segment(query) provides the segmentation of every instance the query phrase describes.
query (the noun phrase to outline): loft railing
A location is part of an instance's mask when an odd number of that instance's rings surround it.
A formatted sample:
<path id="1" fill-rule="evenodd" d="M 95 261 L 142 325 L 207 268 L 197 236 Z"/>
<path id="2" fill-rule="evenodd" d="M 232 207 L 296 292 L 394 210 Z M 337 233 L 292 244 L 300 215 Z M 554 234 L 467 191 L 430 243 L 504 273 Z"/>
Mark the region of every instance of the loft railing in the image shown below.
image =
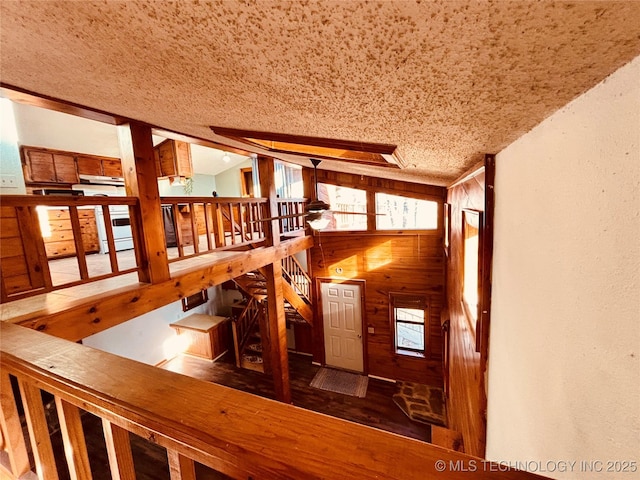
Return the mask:
<path id="1" fill-rule="evenodd" d="M 297 293 L 309 304 L 311 304 L 311 280 L 308 274 L 294 256 L 290 256 L 282 259 L 283 276 L 287 279 Z"/>
<path id="2" fill-rule="evenodd" d="M 163 219 L 167 237 L 172 231 L 176 241 L 167 240 L 169 260 L 171 262 L 221 249 L 242 247 L 262 241 L 265 237 L 264 222 L 260 221 L 264 217 L 263 210 L 267 200 L 263 198 L 207 197 L 162 197 Z"/>
<path id="3" fill-rule="evenodd" d="M 0 209 L 0 248 L 2 283 L 2 302 L 6 301 L 139 271 L 141 263 L 140 253 L 141 237 L 136 228 L 139 211 L 138 199 L 131 197 L 89 197 L 14 195 L 2 196 L 2 205 Z M 127 247 L 132 250 L 125 258 L 117 253 L 121 241 L 117 232 L 127 228 Z M 50 269 L 50 260 L 64 257 L 75 257 L 75 262 L 65 262 L 63 272 Z M 96 253 L 108 251 L 108 262 L 93 263 L 90 253 Z M 120 209 L 118 216 L 111 210 L 110 206 Z M 116 218 L 124 216 L 129 219 Z"/>
<path id="4" fill-rule="evenodd" d="M 501 465 L 484 463 L 479 459 L 422 442 L 324 415 L 167 371 L 11 324 L 0 323 L 1 342 L 0 347 L 0 420 L 1 432 L 0 473 L 14 479 L 28 477 L 34 470 L 40 479 L 58 478 L 57 470 L 67 468 L 71 478 L 90 480 L 93 448 L 98 442 L 88 442 L 81 418 L 86 411 L 101 421 L 109 464 L 111 479 L 135 478 L 136 462 L 132 453 L 130 432 L 164 449 L 172 479 L 195 478 L 195 462 L 234 478 L 282 479 L 338 478 L 343 479 L 433 479 L 450 478 L 479 479 L 533 479 L 539 476 L 517 471 L 508 471 Z M 53 399 L 59 422 L 64 455 L 52 444 L 43 402 L 43 392 Z M 26 443 L 22 423 L 26 425 Z M 27 443 L 31 445 L 32 455 L 28 452 Z"/>
<path id="5" fill-rule="evenodd" d="M 281 199 L 277 199 L 278 210 L 277 217 L 286 217 L 279 219 L 280 232 L 283 234 L 291 233 L 305 229 L 305 220 L 304 216 L 307 199 L 303 198 L 293 198 Z"/>
<path id="6" fill-rule="evenodd" d="M 141 268 L 148 262 L 144 256 L 142 224 L 138 199 L 133 197 L 106 197 L 15 195 L 3 195 L 0 215 L 1 301 L 5 302 L 108 278 L 137 272 L 140 279 Z M 257 243 L 265 239 L 264 209 L 266 198 L 164 197 L 162 201 L 163 220 L 167 239 L 167 261 L 172 262 L 222 249 L 235 248 Z"/>

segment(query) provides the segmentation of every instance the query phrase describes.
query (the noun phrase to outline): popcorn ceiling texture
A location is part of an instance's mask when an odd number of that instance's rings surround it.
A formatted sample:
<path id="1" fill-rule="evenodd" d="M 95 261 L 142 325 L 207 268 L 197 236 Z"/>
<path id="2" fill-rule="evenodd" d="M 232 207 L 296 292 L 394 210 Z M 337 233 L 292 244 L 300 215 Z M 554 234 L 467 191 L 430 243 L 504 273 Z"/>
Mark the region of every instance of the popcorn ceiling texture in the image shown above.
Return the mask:
<path id="1" fill-rule="evenodd" d="M 484 153 L 496 153 L 554 112 L 640 54 L 640 2 L 462 1 L 204 1 L 1 1 L 0 64 L 3 83 L 146 122 L 182 133 L 219 141 L 208 125 L 398 145 L 407 168 L 400 170 L 364 168 L 337 162 L 323 162 L 322 166 L 339 170 L 446 185 L 483 157 Z"/>

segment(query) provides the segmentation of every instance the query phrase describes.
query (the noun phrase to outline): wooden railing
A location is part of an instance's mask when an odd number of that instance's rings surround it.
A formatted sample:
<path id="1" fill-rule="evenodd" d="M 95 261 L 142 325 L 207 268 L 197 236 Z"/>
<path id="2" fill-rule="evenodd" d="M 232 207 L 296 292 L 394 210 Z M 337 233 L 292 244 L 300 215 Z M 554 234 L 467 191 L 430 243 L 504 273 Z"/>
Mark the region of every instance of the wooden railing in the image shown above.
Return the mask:
<path id="1" fill-rule="evenodd" d="M 480 459 L 380 430 L 331 417 L 167 371 L 11 324 L 1 323 L 0 332 L 3 340 L 0 346 L 0 423 L 2 430 L 0 474 L 12 479 L 27 478 L 34 469 L 40 479 L 57 479 L 57 469 L 68 469 L 70 478 L 88 480 L 92 479 L 91 462 L 97 441 L 89 442 L 81 418 L 86 411 L 100 420 L 103 432 L 93 432 L 104 439 L 111 476 L 115 479 L 134 479 L 141 458 L 132 454 L 131 442 L 143 438 L 166 451 L 171 479 L 195 479 L 195 462 L 234 478 L 286 479 L 338 478 L 343 479 L 532 479 L 541 477 L 518 471 L 509 471 L 502 465 L 485 463 Z M 59 422 L 64 453 L 59 452 L 50 439 L 42 392 L 53 399 Z M 26 426 L 26 438 L 32 449 L 31 462 L 21 424 L 22 417 Z"/>
<path id="2" fill-rule="evenodd" d="M 261 198 L 202 197 L 162 197 L 161 201 L 164 213 L 167 209 L 172 213 L 164 216 L 166 230 L 166 222 L 173 222 L 173 230 L 175 234 L 177 251 L 168 253 L 170 262 L 210 252 L 216 249 L 235 248 L 260 242 L 265 239 L 264 222 L 259 221 L 264 218 L 263 211 L 267 199 Z"/>
<path id="3" fill-rule="evenodd" d="M 297 293 L 309 304 L 311 304 L 311 279 L 307 273 L 293 255 L 282 259 L 283 276 L 287 279 Z"/>
<path id="4" fill-rule="evenodd" d="M 304 216 L 307 199 L 303 198 L 291 198 L 287 199 L 277 199 L 278 209 L 277 216 L 286 218 L 279 218 L 280 233 L 283 234 L 304 230 L 305 226 L 305 218 Z"/>
<path id="5" fill-rule="evenodd" d="M 253 297 L 250 297 L 242 313 L 236 318 L 232 318 L 232 328 L 236 362 L 237 367 L 241 367 L 241 355 L 254 327 L 259 320 L 260 316 L 265 314 L 264 310 L 264 306 Z"/>
<path id="6" fill-rule="evenodd" d="M 5 302 L 112 277 L 141 271 L 147 260 L 144 256 L 142 224 L 138 199 L 133 197 L 3 195 L 0 215 L 1 301 Z M 172 262 L 222 249 L 235 248 L 262 242 L 265 238 L 265 223 L 261 221 L 266 200 L 260 198 L 178 197 L 164 197 L 162 201 L 165 233 L 174 232 L 173 244 L 167 239 L 167 261 Z M 125 246 L 114 232 L 114 228 L 121 230 L 129 227 L 131 234 Z M 65 263 L 62 272 L 50 262 L 65 257 L 73 257 L 73 261 Z M 130 218 L 117 218 L 109 206 L 120 208 L 120 215 Z M 97 252 L 109 252 L 104 257 Z M 104 233 L 99 237 L 98 230 Z"/>
<path id="7" fill-rule="evenodd" d="M 19 195 L 2 196 L 0 225 L 2 268 L 2 301 L 50 291 L 139 271 L 141 263 L 140 253 L 141 235 L 135 228 L 139 214 L 138 199 L 131 197 L 87 197 Z M 109 206 L 117 206 L 130 216 L 131 222 L 131 245 L 134 255 L 127 256 L 128 265 L 123 266 L 116 252 L 116 240 Z M 74 256 L 77 274 L 70 280 L 73 263 L 65 267 L 70 270 L 54 278 L 49 267 L 49 258 Z M 97 272 L 93 272 L 87 254 L 102 251 L 108 250 L 109 271 L 105 272 L 102 262 Z M 101 240 L 98 235 L 98 228 L 102 228 L 106 236 L 106 245 L 100 245 Z"/>

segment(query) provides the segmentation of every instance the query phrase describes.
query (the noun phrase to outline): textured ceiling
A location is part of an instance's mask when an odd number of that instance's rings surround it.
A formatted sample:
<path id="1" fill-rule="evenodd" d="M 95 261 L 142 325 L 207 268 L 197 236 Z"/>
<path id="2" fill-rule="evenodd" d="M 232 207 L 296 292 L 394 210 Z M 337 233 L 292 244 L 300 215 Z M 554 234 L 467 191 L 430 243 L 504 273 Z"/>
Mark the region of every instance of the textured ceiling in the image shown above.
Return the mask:
<path id="1" fill-rule="evenodd" d="M 382 169 L 378 175 L 446 185 L 488 153 L 496 153 L 564 105 L 640 54 L 640 2 L 464 1 L 211 1 L 81 1 L 0 1 L 0 68 L 2 83 L 150 123 L 185 134 L 219 141 L 208 125 L 398 145 L 406 166 L 401 170 Z M 325 167 L 375 175 L 375 169 L 323 161 Z"/>

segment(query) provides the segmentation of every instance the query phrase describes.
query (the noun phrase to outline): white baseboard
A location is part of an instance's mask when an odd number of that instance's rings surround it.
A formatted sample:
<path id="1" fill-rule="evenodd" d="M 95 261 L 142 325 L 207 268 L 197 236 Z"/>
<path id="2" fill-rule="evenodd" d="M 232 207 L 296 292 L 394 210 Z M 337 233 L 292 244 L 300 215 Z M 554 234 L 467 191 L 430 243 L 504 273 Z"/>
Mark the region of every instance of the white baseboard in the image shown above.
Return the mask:
<path id="1" fill-rule="evenodd" d="M 396 380 L 391 379 L 384 377 L 377 376 L 375 375 L 369 374 L 368 377 L 379 380 L 391 383 L 396 383 Z"/>

